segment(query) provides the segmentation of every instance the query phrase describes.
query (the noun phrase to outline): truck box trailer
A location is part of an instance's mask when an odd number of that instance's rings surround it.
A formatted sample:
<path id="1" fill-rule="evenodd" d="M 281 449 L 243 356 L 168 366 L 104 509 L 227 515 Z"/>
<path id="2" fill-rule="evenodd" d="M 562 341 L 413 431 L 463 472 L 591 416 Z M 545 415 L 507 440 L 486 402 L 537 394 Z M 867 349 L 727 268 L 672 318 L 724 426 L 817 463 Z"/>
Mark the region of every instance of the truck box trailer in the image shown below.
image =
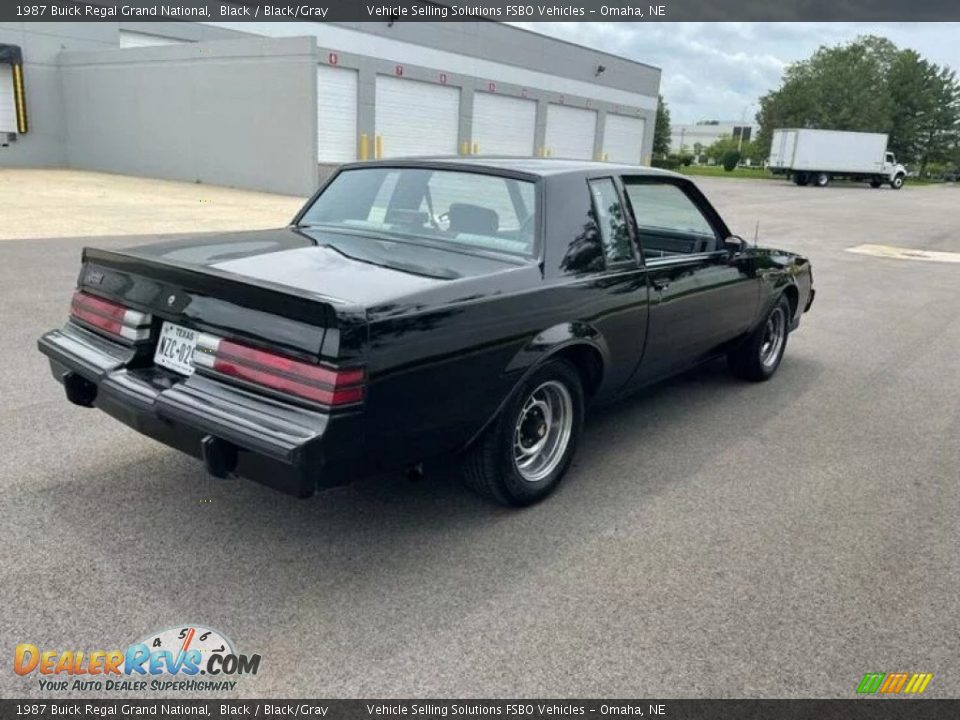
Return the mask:
<path id="1" fill-rule="evenodd" d="M 875 189 L 886 183 L 896 190 L 901 188 L 907 174 L 905 168 L 897 163 L 893 153 L 887 150 L 888 138 L 887 134 L 811 129 L 776 129 L 773 134 L 768 166 L 776 174 L 783 174 L 800 186 L 811 184 L 822 187 L 828 185 L 833 178 L 845 178 L 851 180 L 869 182 Z"/>

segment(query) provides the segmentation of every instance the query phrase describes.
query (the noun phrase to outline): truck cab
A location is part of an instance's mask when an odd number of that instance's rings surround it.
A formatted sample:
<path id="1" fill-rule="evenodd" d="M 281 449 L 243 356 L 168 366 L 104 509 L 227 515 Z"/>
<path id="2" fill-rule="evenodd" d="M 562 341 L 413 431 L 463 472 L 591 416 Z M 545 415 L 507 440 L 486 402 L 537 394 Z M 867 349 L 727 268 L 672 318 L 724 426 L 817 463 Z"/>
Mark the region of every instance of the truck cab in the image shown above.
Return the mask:
<path id="1" fill-rule="evenodd" d="M 907 174 L 906 168 L 901 164 L 898 163 L 893 152 L 888 152 L 885 153 L 882 169 L 883 178 L 879 182 L 878 179 L 871 180 L 871 186 L 875 188 L 886 182 L 896 189 L 898 189 L 902 186 Z"/>

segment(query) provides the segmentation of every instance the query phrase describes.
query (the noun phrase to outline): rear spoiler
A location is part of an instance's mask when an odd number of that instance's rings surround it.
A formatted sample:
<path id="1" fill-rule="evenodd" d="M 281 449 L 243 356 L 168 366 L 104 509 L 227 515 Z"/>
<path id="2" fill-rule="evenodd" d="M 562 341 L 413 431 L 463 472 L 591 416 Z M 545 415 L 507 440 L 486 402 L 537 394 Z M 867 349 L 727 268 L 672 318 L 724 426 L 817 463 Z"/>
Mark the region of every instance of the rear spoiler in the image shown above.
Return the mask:
<path id="1" fill-rule="evenodd" d="M 213 331 L 234 330 L 237 336 L 255 339 L 310 355 L 336 358 L 342 354 L 343 330 L 352 328 L 355 333 L 358 325 L 353 319 L 364 316 L 364 310 L 338 298 L 296 290 L 271 282 L 239 275 L 211 267 L 137 255 L 136 250 L 112 251 L 88 247 L 82 253 L 83 266 L 77 285 L 96 294 L 111 297 L 132 307 L 174 320 L 182 316 Z"/>

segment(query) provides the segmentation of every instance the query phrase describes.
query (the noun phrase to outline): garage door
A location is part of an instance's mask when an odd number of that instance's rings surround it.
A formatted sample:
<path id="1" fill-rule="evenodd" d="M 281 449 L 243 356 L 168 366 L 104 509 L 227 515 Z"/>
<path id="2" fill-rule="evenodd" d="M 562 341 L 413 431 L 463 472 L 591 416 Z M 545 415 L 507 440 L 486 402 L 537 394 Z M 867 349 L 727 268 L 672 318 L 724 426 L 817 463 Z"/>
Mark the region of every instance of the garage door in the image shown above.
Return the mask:
<path id="1" fill-rule="evenodd" d="M 0 63 L 0 132 L 17 132 L 17 128 L 15 102 L 12 67 L 10 64 Z"/>
<path id="2" fill-rule="evenodd" d="M 597 115 L 595 111 L 559 105 L 549 104 L 547 113 L 546 146 L 552 157 L 583 159 L 592 159 L 594 154 L 594 141 Z"/>
<path id="3" fill-rule="evenodd" d="M 119 33 L 119 44 L 121 48 L 160 46 L 178 44 L 186 42 L 172 38 L 144 33 L 121 30 Z"/>
<path id="4" fill-rule="evenodd" d="M 376 134 L 381 137 L 383 158 L 427 154 L 456 154 L 458 149 L 459 105 L 459 89 L 450 87 L 386 76 L 378 76 L 376 82 Z"/>
<path id="5" fill-rule="evenodd" d="M 349 162 L 357 159 L 357 146 L 358 142 L 357 127 L 358 71 L 320 65 L 317 70 L 318 162 L 331 163 Z"/>
<path id="6" fill-rule="evenodd" d="M 473 140 L 477 145 L 479 154 L 530 156 L 534 155 L 534 138 L 536 119 L 536 101 L 487 93 L 476 93 L 474 97 Z"/>
<path id="7" fill-rule="evenodd" d="M 642 155 L 642 145 L 645 126 L 645 119 L 612 114 L 607 114 L 603 142 L 604 159 L 614 162 L 633 164 L 640 164 Z"/>

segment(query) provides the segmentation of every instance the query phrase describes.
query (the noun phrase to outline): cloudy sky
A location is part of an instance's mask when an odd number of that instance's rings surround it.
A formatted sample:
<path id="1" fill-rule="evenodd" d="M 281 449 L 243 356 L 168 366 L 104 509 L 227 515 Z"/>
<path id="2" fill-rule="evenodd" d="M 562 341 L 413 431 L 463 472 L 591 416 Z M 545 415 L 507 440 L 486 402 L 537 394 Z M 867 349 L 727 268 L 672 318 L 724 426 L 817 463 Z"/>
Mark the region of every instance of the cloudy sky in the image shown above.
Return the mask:
<path id="1" fill-rule="evenodd" d="M 758 97 L 778 86 L 784 67 L 791 62 L 806 58 L 820 45 L 831 45 L 852 39 L 861 34 L 874 34 L 888 37 L 899 46 L 913 48 L 932 61 L 960 71 L 960 23 L 893 23 L 887 24 L 837 23 L 515 23 L 529 29 L 661 67 L 663 71 L 661 88 L 674 122 L 685 123 L 708 119 L 739 120 L 745 115 L 751 119 L 756 111 Z"/>

